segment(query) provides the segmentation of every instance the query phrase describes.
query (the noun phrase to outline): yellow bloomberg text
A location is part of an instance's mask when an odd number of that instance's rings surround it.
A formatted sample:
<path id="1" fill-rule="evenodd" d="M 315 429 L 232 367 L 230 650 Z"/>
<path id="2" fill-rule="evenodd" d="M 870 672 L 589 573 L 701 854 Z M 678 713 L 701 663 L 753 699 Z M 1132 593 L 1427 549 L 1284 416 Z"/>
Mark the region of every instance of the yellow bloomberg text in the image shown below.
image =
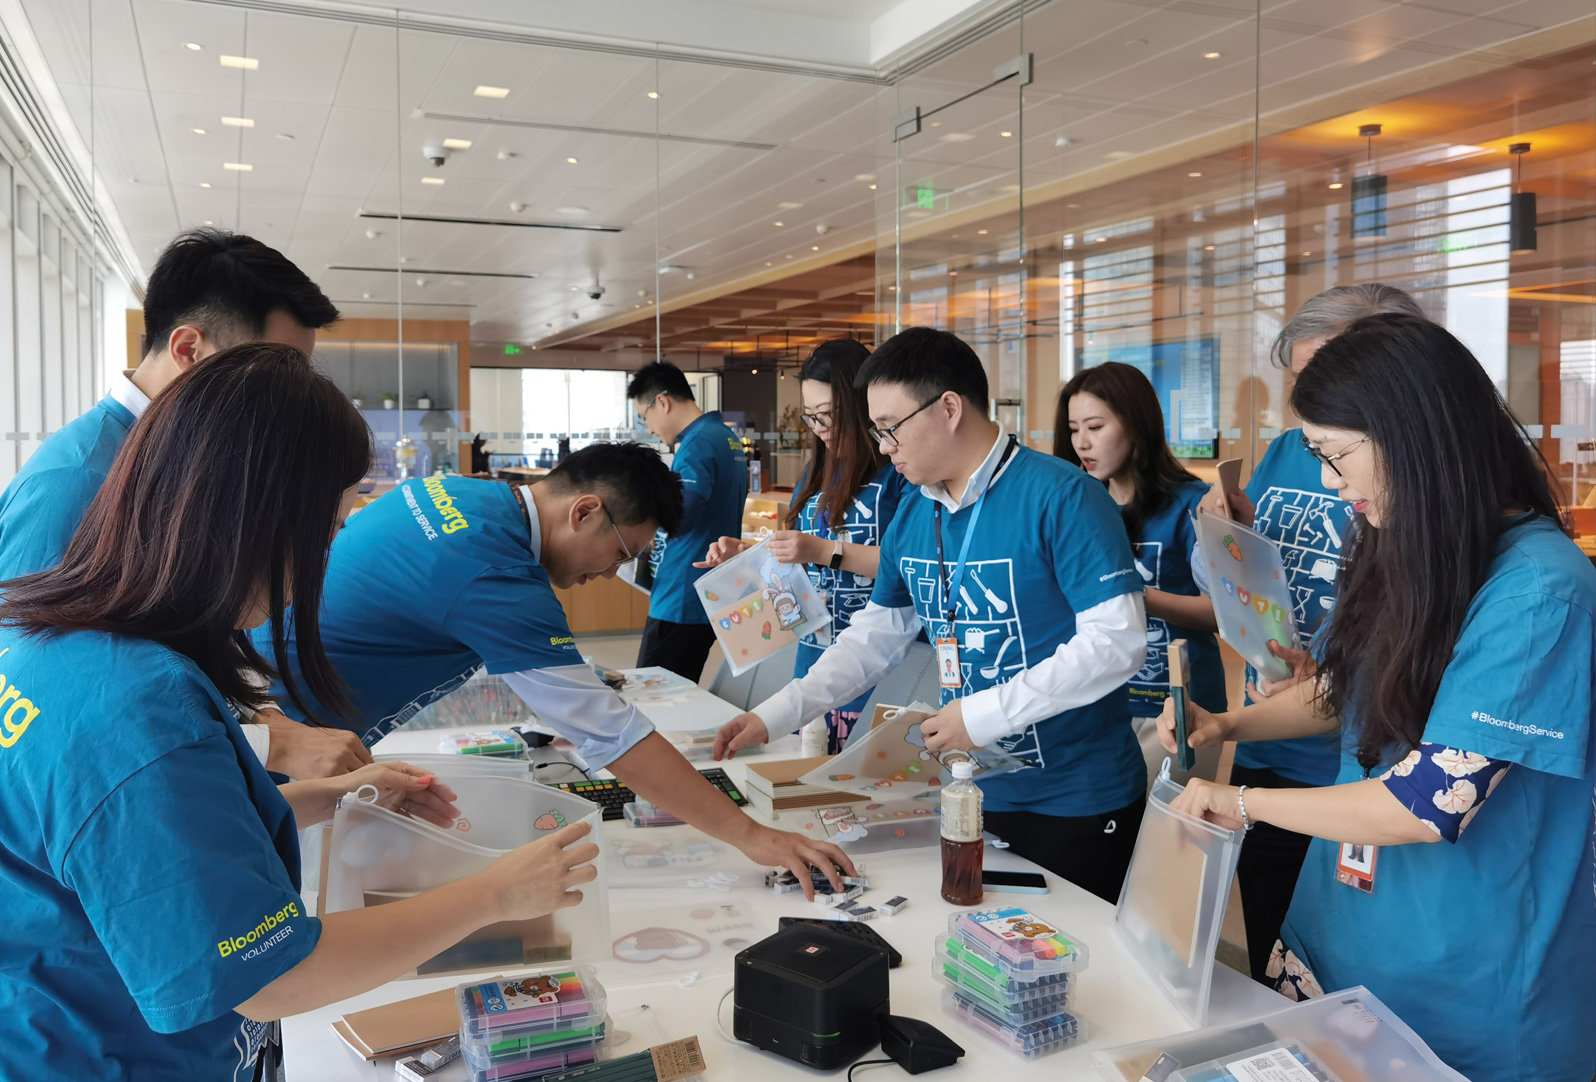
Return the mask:
<path id="1" fill-rule="evenodd" d="M 461 512 L 455 508 L 453 500 L 444 487 L 444 479 L 440 477 L 427 477 L 424 482 L 425 491 L 435 506 L 443 516 L 442 532 L 448 534 L 469 528 L 469 523 Z"/>
<path id="2" fill-rule="evenodd" d="M 220 956 L 225 958 L 254 944 L 291 917 L 301 916 L 296 902 L 291 902 L 274 914 L 268 913 L 257 926 L 244 935 L 236 936 L 218 943 Z"/>

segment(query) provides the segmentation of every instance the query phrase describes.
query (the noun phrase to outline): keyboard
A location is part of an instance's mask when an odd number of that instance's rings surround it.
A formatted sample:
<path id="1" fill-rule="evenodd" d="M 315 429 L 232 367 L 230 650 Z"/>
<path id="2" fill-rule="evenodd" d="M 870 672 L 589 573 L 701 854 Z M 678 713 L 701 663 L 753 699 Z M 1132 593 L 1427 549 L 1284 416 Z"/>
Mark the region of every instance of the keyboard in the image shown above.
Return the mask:
<path id="1" fill-rule="evenodd" d="M 601 818 L 605 821 L 623 819 L 623 805 L 635 801 L 636 795 L 628 786 L 616 779 L 597 779 L 557 783 L 550 787 L 579 796 L 598 804 L 601 808 Z M 722 768 L 710 768 L 699 771 L 706 779 L 739 806 L 747 805 L 748 801 Z"/>

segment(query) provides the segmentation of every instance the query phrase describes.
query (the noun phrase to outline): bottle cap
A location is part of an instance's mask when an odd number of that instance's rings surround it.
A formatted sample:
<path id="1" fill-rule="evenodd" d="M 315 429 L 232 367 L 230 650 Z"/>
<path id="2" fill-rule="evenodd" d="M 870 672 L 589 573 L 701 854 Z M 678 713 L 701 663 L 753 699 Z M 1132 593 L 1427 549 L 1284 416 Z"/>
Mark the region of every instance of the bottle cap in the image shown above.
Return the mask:
<path id="1" fill-rule="evenodd" d="M 967 780 L 972 778 L 974 773 L 974 764 L 970 760 L 960 758 L 951 763 L 950 770 L 955 780 Z"/>

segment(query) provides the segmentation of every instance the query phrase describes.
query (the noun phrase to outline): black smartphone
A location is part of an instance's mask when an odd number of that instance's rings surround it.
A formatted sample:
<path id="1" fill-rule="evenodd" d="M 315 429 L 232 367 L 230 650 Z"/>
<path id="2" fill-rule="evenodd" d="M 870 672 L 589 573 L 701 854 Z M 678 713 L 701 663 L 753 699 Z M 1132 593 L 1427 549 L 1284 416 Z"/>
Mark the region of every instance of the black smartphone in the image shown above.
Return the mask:
<path id="1" fill-rule="evenodd" d="M 1044 876 L 1038 873 L 984 870 L 982 876 L 983 890 L 995 893 L 1017 893 L 1040 894 L 1048 893 L 1048 887 Z"/>

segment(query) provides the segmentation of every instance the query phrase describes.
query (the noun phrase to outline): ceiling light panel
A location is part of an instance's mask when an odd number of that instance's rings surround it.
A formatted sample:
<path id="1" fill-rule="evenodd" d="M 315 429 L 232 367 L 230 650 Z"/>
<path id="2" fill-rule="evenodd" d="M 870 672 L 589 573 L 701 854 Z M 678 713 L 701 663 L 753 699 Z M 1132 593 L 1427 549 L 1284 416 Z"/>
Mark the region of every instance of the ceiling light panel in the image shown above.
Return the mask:
<path id="1" fill-rule="evenodd" d="M 474 96 L 498 100 L 508 98 L 509 88 L 486 85 L 478 85 L 473 92 Z"/>
<path id="2" fill-rule="evenodd" d="M 219 119 L 224 126 L 238 128 L 252 128 L 256 125 L 254 118 L 231 116 L 223 116 Z"/>
<path id="3" fill-rule="evenodd" d="M 219 56 L 219 62 L 222 67 L 253 71 L 259 68 L 259 58 L 223 54 Z"/>
<path id="4" fill-rule="evenodd" d="M 455 150 L 467 150 L 474 144 L 471 140 L 455 138 L 445 138 L 442 143 L 445 148 Z"/>

